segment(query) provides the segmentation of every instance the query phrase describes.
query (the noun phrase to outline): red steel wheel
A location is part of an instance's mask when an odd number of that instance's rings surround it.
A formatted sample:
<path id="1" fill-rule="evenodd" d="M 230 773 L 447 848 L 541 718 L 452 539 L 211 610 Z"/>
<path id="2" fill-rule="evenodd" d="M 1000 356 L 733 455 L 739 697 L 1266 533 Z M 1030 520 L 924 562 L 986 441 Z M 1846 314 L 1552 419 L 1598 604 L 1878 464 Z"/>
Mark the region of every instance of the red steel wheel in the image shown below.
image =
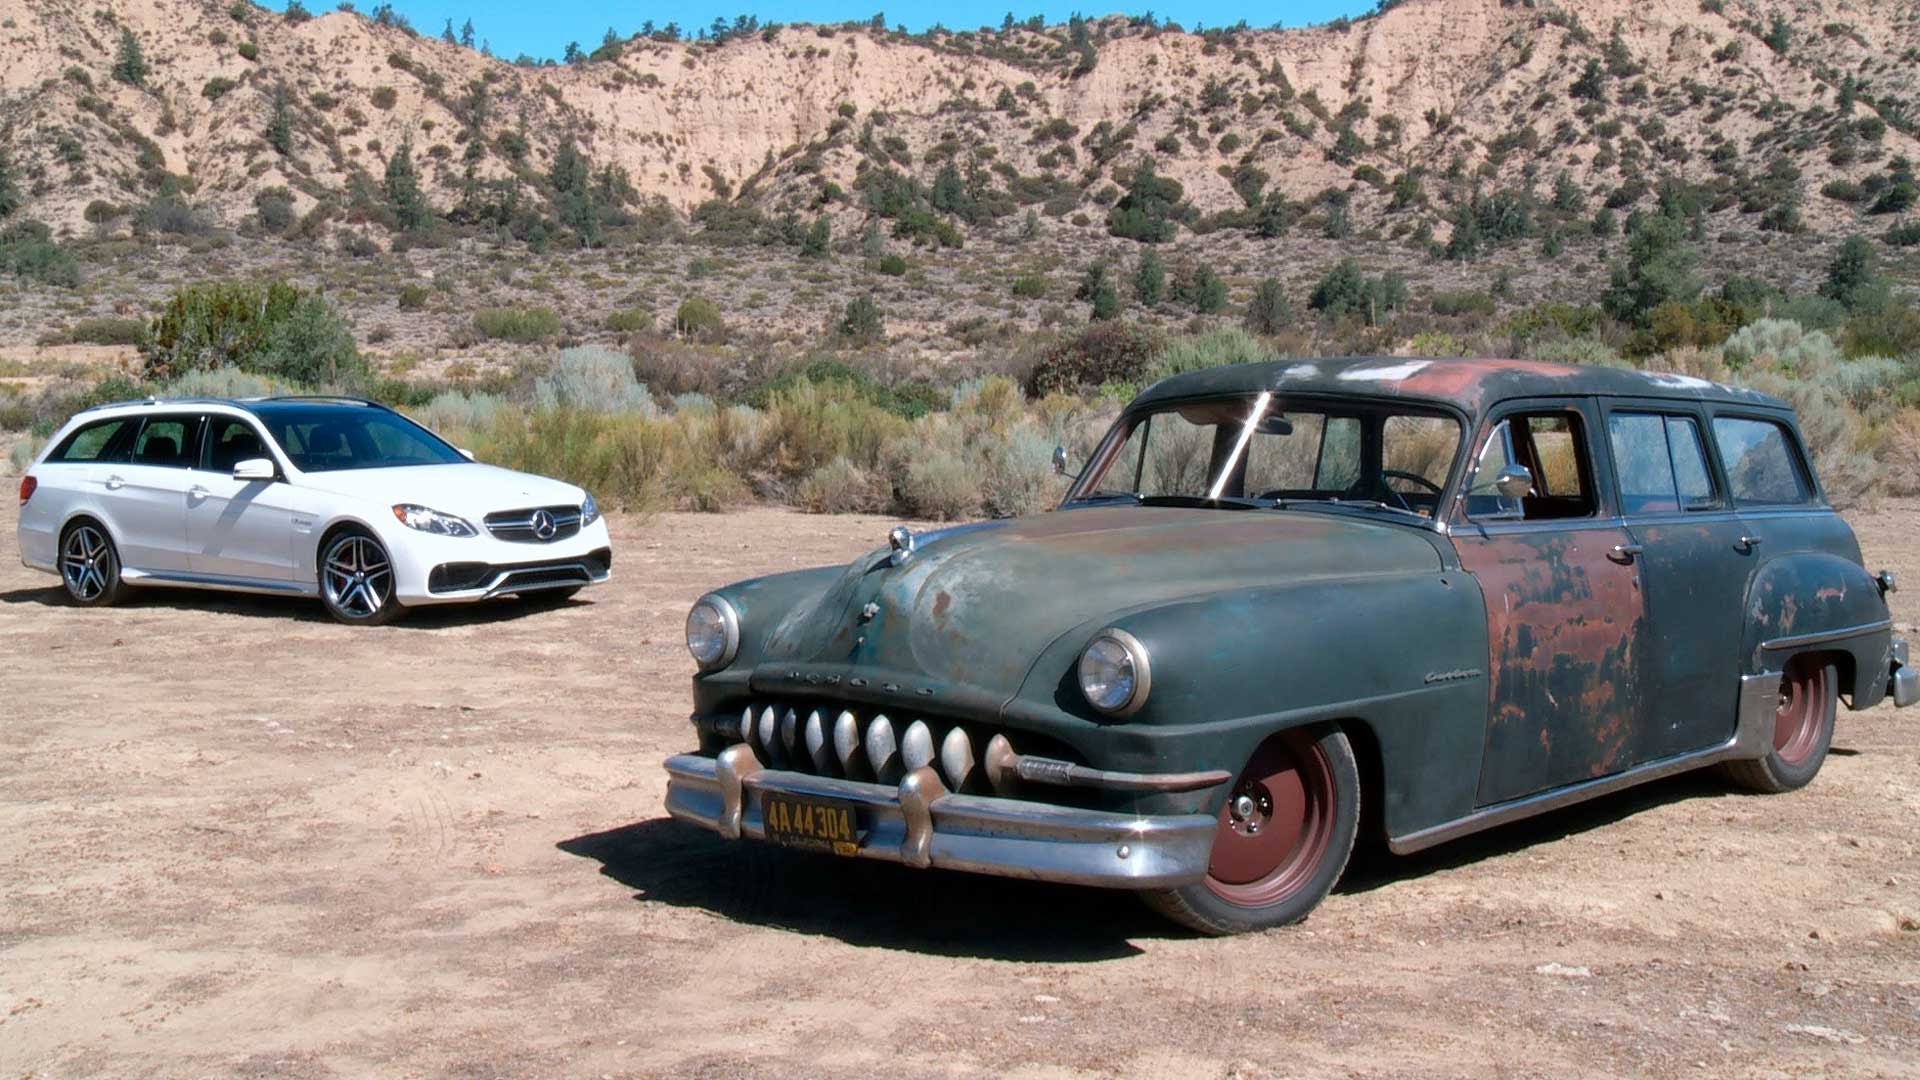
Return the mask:
<path id="1" fill-rule="evenodd" d="M 1331 762 L 1313 739 L 1295 730 L 1262 744 L 1249 762 L 1221 810 L 1206 881 L 1209 889 L 1226 901 L 1243 906 L 1265 906 L 1285 899 L 1311 879 L 1329 847 L 1337 798 Z"/>
<path id="2" fill-rule="evenodd" d="M 1254 750 L 1220 810 L 1206 873 L 1190 884 L 1142 893 L 1143 899 L 1163 915 L 1206 934 L 1229 934 L 1260 930 L 1299 922 L 1325 898 L 1343 874 L 1357 834 L 1361 795 L 1359 771 L 1351 743 L 1340 729 L 1330 725 L 1275 733 Z"/>
<path id="3" fill-rule="evenodd" d="M 1827 721 L 1829 705 L 1833 692 L 1830 683 L 1832 668 L 1822 663 L 1802 663 L 1793 665 L 1781 682 L 1780 700 L 1776 713 L 1773 743 L 1776 757 L 1787 766 L 1799 766 L 1806 762 L 1820 741 Z"/>

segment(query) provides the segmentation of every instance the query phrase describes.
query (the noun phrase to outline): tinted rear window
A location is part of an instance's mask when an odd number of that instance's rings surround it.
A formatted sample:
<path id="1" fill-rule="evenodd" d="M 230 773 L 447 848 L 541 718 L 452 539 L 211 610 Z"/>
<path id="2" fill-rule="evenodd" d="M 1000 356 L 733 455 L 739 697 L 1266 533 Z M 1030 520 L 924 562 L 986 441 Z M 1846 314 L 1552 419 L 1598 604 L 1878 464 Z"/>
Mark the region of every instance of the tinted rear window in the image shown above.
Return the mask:
<path id="1" fill-rule="evenodd" d="M 47 457 L 48 462 L 77 463 L 100 462 L 122 462 L 126 460 L 133 434 L 140 424 L 139 417 L 122 417 L 93 422 L 79 428 Z"/>

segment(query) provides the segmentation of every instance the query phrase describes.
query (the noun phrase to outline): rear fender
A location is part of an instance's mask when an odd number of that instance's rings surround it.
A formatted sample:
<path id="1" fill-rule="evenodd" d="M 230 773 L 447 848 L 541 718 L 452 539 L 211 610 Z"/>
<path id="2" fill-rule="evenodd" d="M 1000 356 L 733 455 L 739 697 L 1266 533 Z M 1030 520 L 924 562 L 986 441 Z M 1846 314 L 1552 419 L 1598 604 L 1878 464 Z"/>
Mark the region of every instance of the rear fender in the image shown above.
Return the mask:
<path id="1" fill-rule="evenodd" d="M 1858 562 L 1824 552 L 1795 552 L 1769 560 L 1753 575 L 1747 594 L 1743 643 L 1744 674 L 1781 671 L 1794 656 L 1811 653 L 1832 654 L 1841 670 L 1843 691 L 1848 693 L 1853 710 L 1876 706 L 1885 695 L 1892 637 L 1890 614 L 1877 582 Z"/>

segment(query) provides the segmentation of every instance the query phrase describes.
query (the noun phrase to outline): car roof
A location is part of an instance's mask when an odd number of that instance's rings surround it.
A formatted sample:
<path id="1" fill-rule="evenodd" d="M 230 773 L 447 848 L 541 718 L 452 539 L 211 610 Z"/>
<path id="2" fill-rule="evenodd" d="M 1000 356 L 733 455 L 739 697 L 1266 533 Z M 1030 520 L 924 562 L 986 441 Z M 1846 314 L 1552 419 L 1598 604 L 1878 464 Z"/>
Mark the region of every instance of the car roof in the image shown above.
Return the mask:
<path id="1" fill-rule="evenodd" d="M 111 402 L 91 406 L 76 414 L 76 418 L 116 412 L 135 414 L 151 409 L 175 409 L 185 407 L 223 407 L 261 415 L 289 407 L 338 407 L 344 409 L 375 409 L 391 411 L 386 405 L 367 399 L 342 396 L 314 395 L 281 395 L 269 397 L 234 398 L 202 397 L 152 397 Z"/>
<path id="2" fill-rule="evenodd" d="M 1308 395 L 1394 397 L 1452 405 L 1473 415 L 1505 399 L 1583 395 L 1669 398 L 1788 409 L 1786 403 L 1770 395 L 1686 375 L 1613 367 L 1594 367 L 1514 359 L 1476 359 L 1376 356 L 1355 358 L 1282 360 L 1209 368 L 1170 376 L 1148 387 L 1131 404 L 1130 408 L 1190 397 L 1268 391 Z"/>

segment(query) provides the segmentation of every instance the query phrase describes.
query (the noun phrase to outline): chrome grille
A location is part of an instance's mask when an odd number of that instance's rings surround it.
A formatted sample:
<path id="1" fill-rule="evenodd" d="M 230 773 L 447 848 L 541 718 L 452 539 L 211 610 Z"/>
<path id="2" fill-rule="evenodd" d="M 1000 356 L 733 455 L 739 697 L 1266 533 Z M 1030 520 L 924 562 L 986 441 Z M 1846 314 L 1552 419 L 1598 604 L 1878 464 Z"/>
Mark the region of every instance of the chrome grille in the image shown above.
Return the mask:
<path id="1" fill-rule="evenodd" d="M 550 543 L 576 536 L 581 528 L 581 508 L 577 506 L 548 506 L 504 511 L 488 514 L 483 520 L 490 534 L 503 541 L 526 543 Z"/>
<path id="2" fill-rule="evenodd" d="M 1021 782 L 1004 763 L 1013 755 L 1006 736 L 988 726 L 870 706 L 818 701 L 757 701 L 736 715 L 705 718 L 707 726 L 728 741 L 746 742 L 763 766 L 820 775 L 896 784 L 915 768 L 932 765 L 952 791 L 1010 794 Z"/>

